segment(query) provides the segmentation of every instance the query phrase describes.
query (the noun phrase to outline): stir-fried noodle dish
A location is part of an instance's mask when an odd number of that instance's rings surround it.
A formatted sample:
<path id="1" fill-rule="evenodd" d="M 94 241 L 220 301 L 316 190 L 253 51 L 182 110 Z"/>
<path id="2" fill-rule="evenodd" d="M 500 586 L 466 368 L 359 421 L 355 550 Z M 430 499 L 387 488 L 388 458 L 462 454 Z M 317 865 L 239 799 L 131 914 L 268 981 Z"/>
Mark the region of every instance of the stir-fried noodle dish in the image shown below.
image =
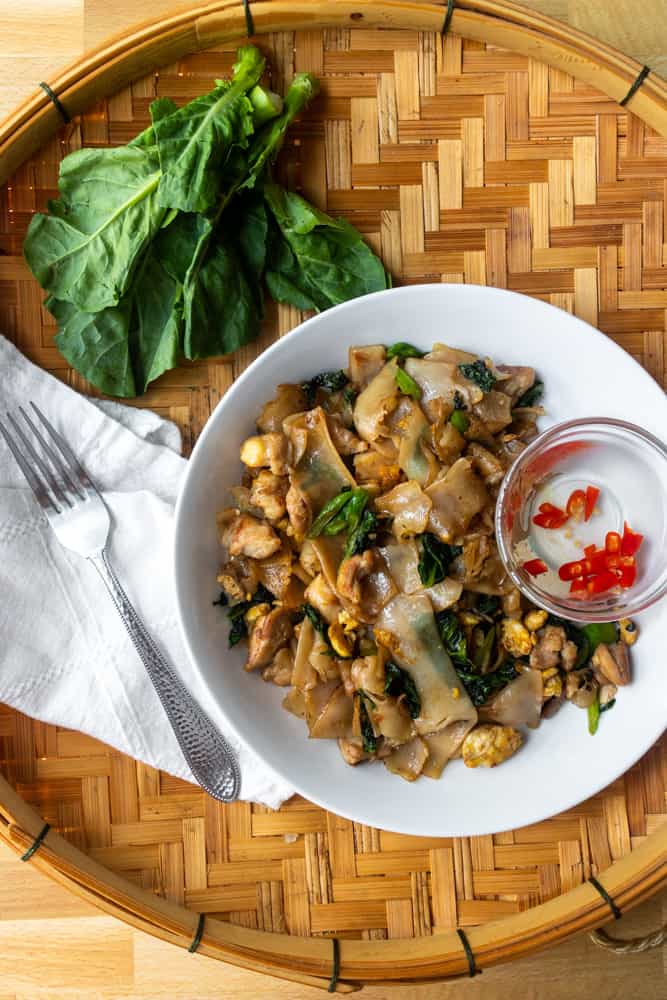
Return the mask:
<path id="1" fill-rule="evenodd" d="M 566 699 L 587 710 L 589 730 L 596 731 L 600 714 L 613 706 L 617 688 L 630 680 L 628 649 L 638 635 L 632 621 L 576 627 L 530 604 L 513 585 L 499 558 L 494 537 L 494 506 L 501 480 L 512 461 L 536 435 L 542 385 L 531 367 L 505 365 L 436 343 L 426 355 L 407 343 L 351 347 L 345 370 L 322 372 L 304 383 L 280 384 L 257 418 L 257 433 L 240 444 L 243 475 L 217 520 L 224 556 L 218 580 L 230 626 L 229 645 L 248 642 L 246 669 L 285 689 L 283 708 L 304 720 L 310 738 L 335 740 L 347 764 L 377 761 L 407 780 L 439 777 L 448 760 L 461 757 L 468 767 L 498 765 L 520 748 L 526 732 L 554 714 Z"/>

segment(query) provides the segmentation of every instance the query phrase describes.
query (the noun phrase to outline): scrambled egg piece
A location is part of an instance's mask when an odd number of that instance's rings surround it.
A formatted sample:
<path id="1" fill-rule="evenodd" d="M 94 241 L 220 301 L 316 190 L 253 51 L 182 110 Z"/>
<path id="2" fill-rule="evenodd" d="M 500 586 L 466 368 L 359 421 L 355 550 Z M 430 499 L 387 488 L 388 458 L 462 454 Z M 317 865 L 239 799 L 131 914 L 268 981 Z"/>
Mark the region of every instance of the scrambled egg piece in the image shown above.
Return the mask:
<path id="1" fill-rule="evenodd" d="M 354 636 L 351 640 L 345 633 L 344 628 L 339 622 L 334 622 L 328 629 L 328 638 L 335 652 L 342 658 L 349 658 L 352 654 L 354 646 Z"/>
<path id="2" fill-rule="evenodd" d="M 553 697 L 560 697 L 563 689 L 562 680 L 556 667 L 541 671 L 543 682 L 543 700 Z"/>
<path id="3" fill-rule="evenodd" d="M 518 750 L 522 743 L 522 737 L 519 731 L 513 727 L 488 724 L 476 726 L 465 738 L 462 745 L 462 757 L 466 766 L 472 768 L 481 766 L 486 767 L 493 767 L 508 759 Z"/>
<path id="4" fill-rule="evenodd" d="M 504 619 L 502 623 L 502 643 L 505 649 L 511 654 L 516 657 L 520 657 L 529 655 L 536 641 L 534 635 L 519 621 L 511 619 Z"/>
<path id="5" fill-rule="evenodd" d="M 531 632 L 536 632 L 544 626 L 548 618 L 548 613 L 543 610 L 532 610 L 525 615 L 524 620 L 525 627 Z"/>

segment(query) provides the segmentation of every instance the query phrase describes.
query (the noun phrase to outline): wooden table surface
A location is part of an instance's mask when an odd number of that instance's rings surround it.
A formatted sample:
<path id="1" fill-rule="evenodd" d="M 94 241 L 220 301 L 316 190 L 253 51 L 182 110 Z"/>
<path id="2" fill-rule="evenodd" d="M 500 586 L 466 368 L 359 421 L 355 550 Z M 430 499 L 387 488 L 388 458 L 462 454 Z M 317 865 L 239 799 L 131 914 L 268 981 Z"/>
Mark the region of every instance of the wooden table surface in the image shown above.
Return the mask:
<path id="1" fill-rule="evenodd" d="M 0 845 L 0 1000 L 131 1000 L 135 998 L 188 998 L 192 1000 L 262 1000 L 267 997 L 301 1000 L 318 995 L 315 991 L 251 973 L 199 956 L 194 956 L 133 929 L 83 903 L 26 864 L 19 863 L 9 849 Z M 655 950 L 627 958 L 608 954 L 591 943 L 587 936 L 580 936 L 535 957 L 487 971 L 471 983 L 461 982 L 431 986 L 365 989 L 367 1000 L 448 1000 L 453 997 L 474 1000 L 501 1000 L 511 992 L 522 1000 L 575 1000 L 579 998 L 661 1000 L 665 995 L 666 951 Z M 0 0 L 0 119 L 33 91 L 36 81 L 48 80 L 59 68 L 129 24 L 174 8 L 173 0 L 153 0 L 141 6 L 132 0 L 11 0 Z M 565 21 L 613 45 L 667 76 L 667 0 L 531 0 L 527 5 Z M 624 936 L 640 935 L 667 921 L 667 894 L 663 894 L 628 914 L 613 930 Z"/>

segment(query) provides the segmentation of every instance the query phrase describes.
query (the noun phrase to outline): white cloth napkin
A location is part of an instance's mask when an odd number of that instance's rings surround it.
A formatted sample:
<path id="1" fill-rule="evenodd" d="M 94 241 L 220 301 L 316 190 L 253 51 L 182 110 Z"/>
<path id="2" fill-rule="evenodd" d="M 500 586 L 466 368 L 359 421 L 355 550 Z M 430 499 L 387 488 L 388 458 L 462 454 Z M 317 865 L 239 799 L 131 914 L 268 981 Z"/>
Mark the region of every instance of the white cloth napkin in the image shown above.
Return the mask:
<path id="1" fill-rule="evenodd" d="M 82 731 L 146 763 L 193 781 L 150 681 L 92 564 L 59 546 L 2 437 L 0 442 L 0 701 L 42 721 Z M 171 556 L 174 504 L 186 462 L 180 455 L 179 429 L 151 412 L 119 404 L 87 400 L 29 362 L 8 340 L 0 336 L 0 413 L 12 412 L 32 399 L 65 437 L 104 496 L 112 515 L 109 556 L 114 569 L 151 633 L 215 723 L 225 732 L 223 721 L 209 701 L 182 648 L 175 615 Z M 242 798 L 276 807 L 293 793 L 289 786 L 227 732 L 240 757 L 242 775 Z"/>

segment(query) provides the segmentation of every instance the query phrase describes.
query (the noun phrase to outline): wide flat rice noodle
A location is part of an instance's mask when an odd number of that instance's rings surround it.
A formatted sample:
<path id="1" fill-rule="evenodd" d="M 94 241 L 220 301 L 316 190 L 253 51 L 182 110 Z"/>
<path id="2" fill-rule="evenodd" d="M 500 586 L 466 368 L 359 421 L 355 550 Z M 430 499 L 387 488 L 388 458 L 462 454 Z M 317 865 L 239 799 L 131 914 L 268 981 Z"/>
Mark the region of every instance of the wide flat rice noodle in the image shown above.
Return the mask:
<path id="1" fill-rule="evenodd" d="M 393 640 L 391 650 L 393 660 L 410 674 L 420 696 L 422 711 L 415 723 L 418 732 L 426 734 L 438 732 L 457 721 L 469 723 L 470 727 L 477 721 L 477 713 L 468 696 L 440 639 L 429 599 L 424 594 L 397 595 L 384 609 L 377 622 L 377 627 L 392 634 Z"/>
<path id="2" fill-rule="evenodd" d="M 330 436 L 324 412 L 319 406 L 312 410 L 289 417 L 283 424 L 284 432 L 293 444 L 298 444 L 298 459 L 290 470 L 290 482 L 299 489 L 307 499 L 316 516 L 323 506 L 345 486 L 355 487 L 356 483 L 334 446 Z"/>
<path id="3" fill-rule="evenodd" d="M 391 772 L 400 776 L 408 781 L 414 781 L 422 772 L 427 761 L 429 752 L 423 740 L 418 735 L 408 742 L 401 745 L 388 756 L 384 760 L 385 767 Z"/>

